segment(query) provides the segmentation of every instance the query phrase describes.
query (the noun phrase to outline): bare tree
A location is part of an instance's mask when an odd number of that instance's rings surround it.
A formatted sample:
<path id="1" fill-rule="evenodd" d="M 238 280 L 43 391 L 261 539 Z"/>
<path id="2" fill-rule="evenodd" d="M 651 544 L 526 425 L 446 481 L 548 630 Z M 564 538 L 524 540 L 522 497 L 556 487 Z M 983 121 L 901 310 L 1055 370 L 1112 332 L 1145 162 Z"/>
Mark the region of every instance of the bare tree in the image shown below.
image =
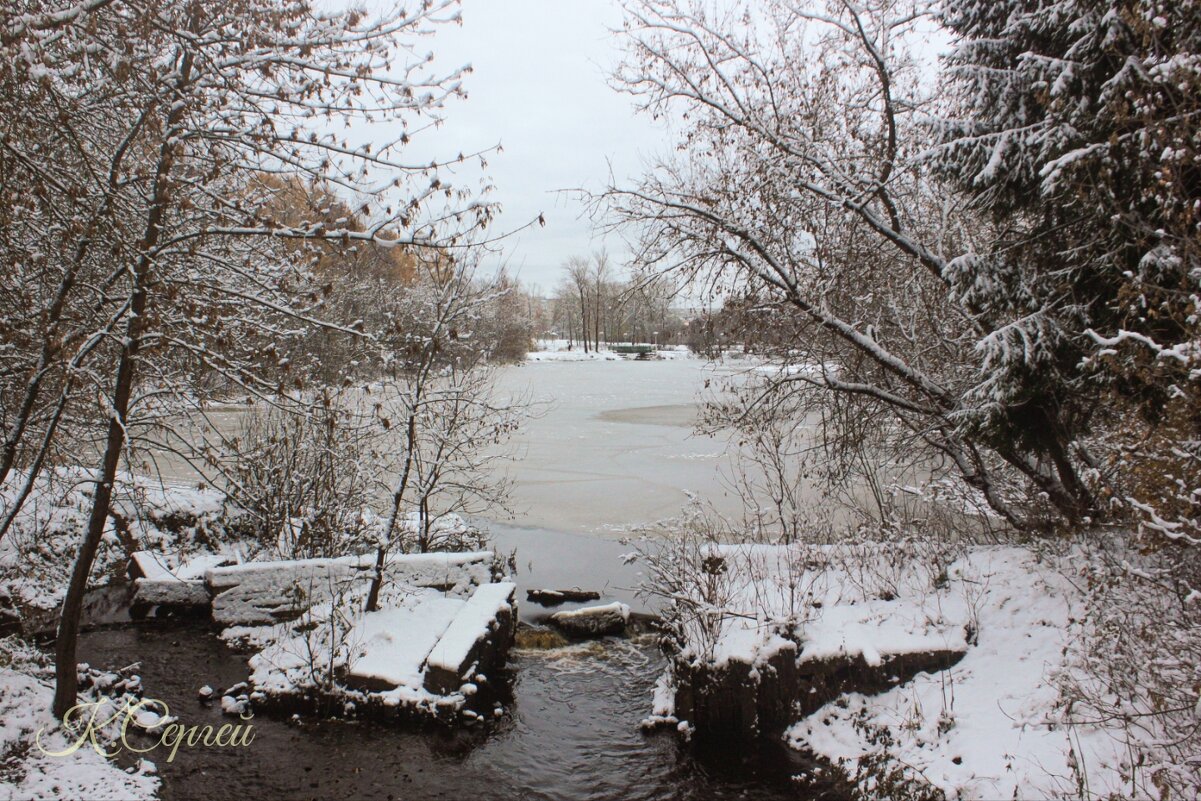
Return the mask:
<path id="1" fill-rule="evenodd" d="M 491 449 L 505 441 L 517 424 L 521 405 L 497 400 L 491 372 L 483 365 L 488 353 L 473 334 L 483 309 L 509 290 L 505 285 L 482 285 L 475 280 L 474 268 L 469 262 L 425 263 L 426 272 L 411 299 L 406 328 L 410 333 L 410 347 L 396 358 L 393 379 L 385 383 L 374 413 L 386 428 L 400 427 L 386 519 L 378 538 L 375 571 L 366 602 L 368 612 L 377 608 L 388 556 L 397 546 L 428 550 L 434 545 L 431 535 L 437 518 L 445 512 L 468 513 L 505 507 L 508 484 L 494 473 L 493 464 L 502 455 Z M 416 511 L 416 538 L 410 538 L 407 529 L 409 511 Z"/>
<path id="2" fill-rule="evenodd" d="M 579 321 L 581 334 L 580 338 L 584 346 L 585 353 L 589 352 L 590 346 L 590 332 L 589 273 L 589 265 L 587 260 L 579 257 L 570 258 L 565 267 L 570 285 L 574 291 L 578 303 L 579 313 Z"/>
<path id="3" fill-rule="evenodd" d="M 292 403 L 282 391 L 281 362 L 258 350 L 267 332 L 281 343 L 300 340 L 315 327 L 335 328 L 351 338 L 368 336 L 360 327 L 320 319 L 320 291 L 308 266 L 284 257 L 283 242 L 322 239 L 447 247 L 463 232 L 488 221 L 490 206 L 471 202 L 435 177 L 440 164 L 413 167 L 400 157 L 404 142 L 436 119 L 445 100 L 460 93 L 461 69 L 438 75 L 412 48 L 413 39 L 454 18 L 453 2 L 429 3 L 370 19 L 360 12 L 320 13 L 304 2 L 162 4 L 125 1 L 82 5 L 37 1 L 0 17 L 5 61 L 18 66 L 5 74 L 4 111 L 19 109 L 30 78 L 42 110 L 55 108 L 68 131 L 63 149 L 41 149 L 37 139 L 5 139 L 5 155 L 50 198 L 33 211 L 15 206 L 28 222 L 71 214 L 57 241 L 76 257 L 65 261 L 43 307 L 72 312 L 70 327 L 50 316 L 29 348 L 40 355 L 24 361 L 20 408 L 39 410 L 9 420 L 1 467 L 10 472 L 35 420 L 40 428 L 27 457 L 30 479 L 44 462 L 75 387 L 86 386 L 103 423 L 92 508 L 63 606 L 56 651 L 57 685 L 53 710 L 61 717 L 76 701 L 75 644 L 84 591 L 109 515 L 112 492 L 120 468 L 136 446 L 187 449 L 185 438 L 172 432 L 171 419 L 184 410 L 202 411 L 203 394 L 216 388 Z M 262 176 L 295 175 L 327 182 L 355 200 L 373 223 L 366 231 L 313 219 L 290 223 L 273 218 L 271 199 L 280 189 Z M 352 116 L 399 122 L 406 132 L 395 141 L 358 147 L 324 129 L 322 119 Z M 82 192 L 56 182 L 56 177 L 82 166 Z M 75 193 L 81 200 L 63 205 L 55 200 Z M 52 360 L 55 380 L 43 379 Z"/>
<path id="4" fill-rule="evenodd" d="M 1005 413 L 1021 420 L 1022 435 L 1000 435 L 978 421 L 994 418 L 996 399 L 988 393 L 986 352 L 976 343 L 1009 335 L 1009 321 L 991 319 L 951 292 L 951 254 L 964 251 L 989 230 L 928 177 L 920 159 L 925 130 L 914 113 L 923 107 L 917 65 L 906 51 L 905 40 L 931 13 L 921 2 L 868 4 L 770 2 L 754 10 L 709 11 L 690 4 L 651 1 L 627 3 L 628 58 L 616 80 L 655 113 L 687 112 L 687 149 L 679 160 L 663 163 L 636 188 L 615 188 L 604 198 L 616 224 L 638 225 L 645 233 L 639 261 L 648 268 L 674 272 L 732 295 L 746 295 L 763 326 L 792 333 L 780 358 L 819 369 L 781 370 L 779 381 L 813 386 L 885 413 L 891 424 L 880 432 L 882 446 L 921 443 L 931 457 L 942 459 L 1012 524 L 1025 527 L 1039 523 L 1014 503 L 1022 479 L 1065 519 L 1078 520 L 1094 508 L 1073 449 L 1082 411 L 1071 403 L 1045 398 L 1011 406 Z"/>
<path id="5" fill-rule="evenodd" d="M 610 265 L 607 253 L 603 249 L 593 254 L 591 266 L 593 321 L 593 341 L 594 349 L 599 351 L 602 334 L 608 341 L 608 323 L 609 317 L 607 283 L 610 272 Z"/>

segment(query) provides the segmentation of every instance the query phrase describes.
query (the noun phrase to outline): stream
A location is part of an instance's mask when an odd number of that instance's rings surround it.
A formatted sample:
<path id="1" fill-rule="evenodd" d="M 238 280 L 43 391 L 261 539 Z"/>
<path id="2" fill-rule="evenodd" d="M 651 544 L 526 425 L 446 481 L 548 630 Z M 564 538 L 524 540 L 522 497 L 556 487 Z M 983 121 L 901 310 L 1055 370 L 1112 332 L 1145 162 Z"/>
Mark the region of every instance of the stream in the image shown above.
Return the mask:
<path id="1" fill-rule="evenodd" d="M 801 770 L 783 746 L 743 756 L 707 757 L 691 753 L 671 732 L 643 733 L 637 724 L 648 712 L 651 689 L 662 663 L 651 642 L 610 638 L 604 641 L 545 651 L 516 650 L 510 660 L 511 692 L 504 717 L 477 729 L 455 732 L 390 725 L 366 721 L 302 720 L 260 715 L 253 717 L 255 740 L 246 748 L 181 748 L 171 764 L 160 751 L 151 756 L 164 782 L 163 801 L 215 799 L 532 799 L 617 801 L 627 799 L 796 799 L 791 773 Z M 201 705 L 195 693 L 205 683 L 221 688 L 246 679 L 245 658 L 230 651 L 204 623 L 156 623 L 89 632 L 81 637 L 80 656 L 95 666 L 121 667 L 135 659 L 148 694 L 165 701 L 185 725 L 228 723 L 217 705 Z"/>
<path id="2" fill-rule="evenodd" d="M 622 801 L 629 799 L 793 799 L 814 797 L 792 778 L 809 770 L 803 759 L 780 743 L 767 742 L 749 752 L 701 753 L 671 732 L 643 732 L 638 723 L 650 713 L 652 688 L 664 665 L 651 636 L 616 638 L 546 650 L 517 649 L 510 655 L 502 717 L 466 730 L 424 729 L 366 721 L 301 719 L 259 714 L 253 719 L 255 739 L 245 748 L 183 747 L 169 764 L 162 749 L 150 755 L 163 781 L 162 798 L 168 801 L 195 799 L 522 799 Z M 676 515 L 692 490 L 728 505 L 716 468 L 723 444 L 694 437 L 690 429 L 698 389 L 711 372 L 698 360 L 671 362 L 600 362 L 527 365 L 512 369 L 502 379 L 510 388 L 552 401 L 548 411 L 530 424 L 518 445 L 524 458 L 512 466 L 517 505 L 512 521 L 490 525 L 498 552 L 515 552 L 521 620 L 536 624 L 552 611 L 524 601 L 526 589 L 581 587 L 630 604 L 634 611 L 652 611 L 634 591 L 641 577 L 638 564 L 620 558 L 633 549 L 614 538 L 639 523 Z M 201 704 L 196 691 L 206 684 L 219 690 L 247 679 L 246 657 L 229 650 L 205 620 L 116 625 L 126 616 L 109 609 L 104 626 L 81 634 L 80 658 L 95 667 L 116 669 L 135 664 L 148 696 L 166 702 L 184 725 L 227 724 L 218 704 Z"/>

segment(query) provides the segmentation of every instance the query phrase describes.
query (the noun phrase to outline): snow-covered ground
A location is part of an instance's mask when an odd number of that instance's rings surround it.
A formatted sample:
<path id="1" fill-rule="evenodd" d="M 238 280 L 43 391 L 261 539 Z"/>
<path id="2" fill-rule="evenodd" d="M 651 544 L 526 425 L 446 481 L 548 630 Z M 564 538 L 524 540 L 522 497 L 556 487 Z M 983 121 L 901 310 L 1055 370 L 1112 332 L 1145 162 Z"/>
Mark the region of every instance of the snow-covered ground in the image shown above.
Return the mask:
<path id="1" fill-rule="evenodd" d="M 101 754 L 96 748 L 107 749 L 112 739 L 120 735 L 115 726 L 100 731 L 94 744 L 90 738 L 75 749 L 80 737 L 63 733 L 50 713 L 53 672 L 40 664 L 33 650 L 10 639 L 0 646 L 0 653 L 13 663 L 0 669 L 0 801 L 59 801 L 63 799 L 94 799 L 98 801 L 136 801 L 155 798 L 160 783 L 152 763 L 141 759 L 134 768 L 124 769 Z M 111 710 L 108 715 L 100 714 L 98 721 L 113 715 Z"/>
<path id="2" fill-rule="evenodd" d="M 230 557 L 238 550 L 228 531 L 238 516 L 220 492 L 179 483 L 164 483 L 122 474 L 114 490 L 113 515 L 108 519 L 93 571 L 92 586 L 99 586 L 114 577 L 114 567 L 132 551 L 150 549 L 161 556 L 170 567 L 203 553 L 212 553 L 211 543 L 225 541 L 229 546 L 219 559 Z M 67 584 L 73 561 L 63 555 L 74 553 L 81 539 L 91 507 L 91 477 L 83 471 L 44 471 L 14 520 L 13 527 L 0 543 L 0 589 L 19 604 L 38 609 L 52 609 L 59 605 Z M 21 482 L 13 480 L 0 489 L 0 512 L 8 509 L 19 491 Z M 125 527 L 118 529 L 118 516 Z"/>
<path id="3" fill-rule="evenodd" d="M 950 566 L 948 588 L 929 597 L 922 606 L 970 620 L 973 640 L 962 661 L 946 671 L 919 675 L 911 682 L 877 696 L 851 695 L 827 706 L 792 727 L 787 735 L 791 744 L 844 764 L 854 771 L 868 755 L 887 753 L 888 759 L 943 790 L 950 799 L 1047 798 L 1077 794 L 1082 781 L 1093 798 L 1123 794 L 1131 768 L 1122 729 L 1074 723 L 1062 707 L 1055 677 L 1071 667 L 1065 659 L 1074 625 L 1083 610 L 1083 599 L 1058 564 L 1043 563 L 1023 548 L 977 550 Z M 886 729 L 894 743 L 886 747 L 874 735 Z"/>
<path id="4" fill-rule="evenodd" d="M 963 659 L 947 670 L 922 674 L 879 695 L 849 694 L 832 701 L 786 730 L 789 744 L 839 764 L 852 778 L 878 790 L 897 779 L 931 786 L 953 799 L 1026 799 L 1084 795 L 1099 798 L 1127 790 L 1133 768 L 1124 729 L 1074 720 L 1061 697 L 1058 679 L 1073 667 L 1069 653 L 1087 600 L 1072 579 L 1079 561 L 1089 558 L 1082 548 L 1060 556 L 1042 556 L 1024 547 L 980 547 L 953 553 L 921 546 L 884 544 L 839 547 L 713 546 L 701 551 L 724 562 L 708 599 L 694 599 L 723 609 L 719 623 L 704 624 L 705 614 L 681 628 L 688 640 L 683 657 L 718 665 L 733 660 L 759 665 L 784 648 L 799 648 L 798 662 L 860 657 L 869 666 L 887 665 L 890 656 L 933 651 L 964 651 Z M 656 692 L 653 721 L 673 721 L 671 677 L 665 677 Z"/>

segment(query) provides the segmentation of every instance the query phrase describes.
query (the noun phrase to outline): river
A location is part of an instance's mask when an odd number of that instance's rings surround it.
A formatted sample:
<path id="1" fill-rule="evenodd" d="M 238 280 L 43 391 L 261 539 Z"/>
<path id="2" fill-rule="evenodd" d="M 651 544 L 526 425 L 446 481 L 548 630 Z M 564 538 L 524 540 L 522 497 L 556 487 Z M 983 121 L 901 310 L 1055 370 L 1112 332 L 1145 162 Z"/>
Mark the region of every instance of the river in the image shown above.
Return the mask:
<path id="1" fill-rule="evenodd" d="M 805 764 L 781 745 L 767 744 L 751 752 L 697 753 L 669 732 L 643 733 L 638 722 L 649 713 L 653 683 L 664 665 L 652 641 L 644 636 L 543 651 L 517 649 L 508 668 L 510 690 L 501 719 L 468 731 L 417 730 L 362 721 L 298 720 L 256 716 L 254 742 L 244 749 L 181 749 L 173 763 L 157 760 L 166 799 L 596 799 L 793 799 L 802 797 L 792 776 L 805 772 Z M 532 363 L 504 370 L 500 377 L 502 391 L 530 395 L 543 409 L 525 427 L 516 444 L 520 458 L 509 467 L 515 483 L 513 519 L 492 526 L 498 550 L 515 551 L 520 598 L 527 587 L 587 587 L 644 608 L 635 591 L 641 573 L 620 557 L 631 548 L 616 539 L 645 522 L 676 516 L 692 491 L 731 511 L 734 505 L 718 474 L 725 443 L 692 434 L 698 391 L 724 371 L 697 360 Z M 136 661 L 148 695 L 166 701 L 185 724 L 223 723 L 221 712 L 196 700 L 200 686 L 226 687 L 246 678 L 245 657 L 231 652 L 206 625 L 178 623 L 115 627 L 88 632 L 81 639 L 81 658 L 96 666 L 117 668 Z M 522 619 L 535 621 L 547 611 L 522 603 Z"/>

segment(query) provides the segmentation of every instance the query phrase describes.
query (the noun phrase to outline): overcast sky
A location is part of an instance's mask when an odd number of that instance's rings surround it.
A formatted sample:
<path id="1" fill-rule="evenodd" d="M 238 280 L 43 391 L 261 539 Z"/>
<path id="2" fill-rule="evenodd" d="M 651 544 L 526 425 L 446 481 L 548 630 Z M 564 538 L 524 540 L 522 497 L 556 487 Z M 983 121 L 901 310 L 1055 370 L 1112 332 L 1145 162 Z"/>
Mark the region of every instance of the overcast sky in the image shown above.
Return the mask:
<path id="1" fill-rule="evenodd" d="M 544 213 L 547 226 L 524 231 L 504 244 L 504 257 L 511 271 L 547 293 L 558 280 L 560 264 L 573 254 L 585 255 L 605 243 L 616 257 L 626 256 L 621 241 L 597 241 L 580 202 L 560 191 L 580 187 L 599 189 L 607 182 L 610 166 L 618 179 L 636 176 L 643 161 L 668 148 L 667 132 L 644 115 L 636 115 L 630 97 L 611 90 L 606 77 L 618 57 L 618 43 L 609 29 L 619 26 L 622 13 L 614 0 L 462 0 L 462 26 L 442 26 L 428 45 L 443 68 L 470 63 L 474 70 L 464 81 L 469 97 L 448 107 L 444 128 L 424 137 L 419 150 L 422 156 L 445 156 L 501 144 L 504 151 L 490 158 L 489 172 L 497 188 L 492 198 L 504 205 L 497 229 L 514 229 Z M 459 177 L 473 184 L 477 178 L 464 174 Z"/>

